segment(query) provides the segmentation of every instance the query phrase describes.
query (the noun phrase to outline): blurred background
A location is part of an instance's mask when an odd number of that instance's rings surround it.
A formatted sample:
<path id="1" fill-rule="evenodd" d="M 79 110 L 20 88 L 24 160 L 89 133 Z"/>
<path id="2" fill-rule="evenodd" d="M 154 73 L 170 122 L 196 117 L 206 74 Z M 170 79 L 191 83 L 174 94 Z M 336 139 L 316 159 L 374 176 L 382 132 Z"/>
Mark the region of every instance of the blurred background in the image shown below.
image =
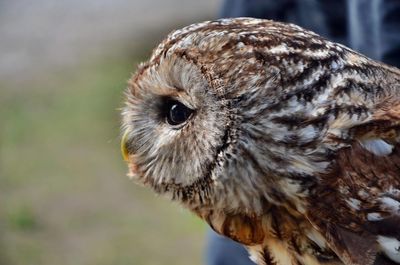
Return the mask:
<path id="1" fill-rule="evenodd" d="M 123 92 L 127 81 L 139 62 L 145 60 L 156 45 L 171 30 L 198 21 L 216 18 L 221 2 L 213 0 L 86 0 L 35 0 L 0 0 L 0 265 L 68 265 L 110 265 L 202 264 L 202 255 L 206 225 L 188 212 L 162 198 L 158 198 L 150 191 L 136 185 L 126 177 L 126 167 L 121 158 L 119 148 L 119 109 L 123 101 Z"/>

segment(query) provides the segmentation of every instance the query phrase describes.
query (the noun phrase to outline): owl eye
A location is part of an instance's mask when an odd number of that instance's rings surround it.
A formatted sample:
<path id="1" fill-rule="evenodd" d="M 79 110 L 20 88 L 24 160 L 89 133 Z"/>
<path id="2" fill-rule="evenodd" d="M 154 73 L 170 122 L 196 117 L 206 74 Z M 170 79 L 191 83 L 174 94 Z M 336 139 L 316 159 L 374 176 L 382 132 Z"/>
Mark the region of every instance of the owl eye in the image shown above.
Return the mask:
<path id="1" fill-rule="evenodd" d="M 167 123 L 173 126 L 175 126 L 184 123 L 185 121 L 189 119 L 193 112 L 193 110 L 185 106 L 185 105 L 178 101 L 174 100 L 169 100 L 166 104 L 165 112 Z"/>

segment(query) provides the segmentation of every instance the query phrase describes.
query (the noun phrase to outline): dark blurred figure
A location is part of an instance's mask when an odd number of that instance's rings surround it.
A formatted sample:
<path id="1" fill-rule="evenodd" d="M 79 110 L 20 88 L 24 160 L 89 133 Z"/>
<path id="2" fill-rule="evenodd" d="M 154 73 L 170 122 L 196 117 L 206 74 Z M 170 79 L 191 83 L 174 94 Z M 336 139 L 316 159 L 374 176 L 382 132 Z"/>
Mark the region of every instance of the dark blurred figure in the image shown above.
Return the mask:
<path id="1" fill-rule="evenodd" d="M 341 43 L 371 58 L 400 68 L 400 0 L 280 0 L 225 0 L 219 17 L 253 17 L 293 23 L 315 32 L 332 41 Z M 211 231 L 208 236 L 207 258 L 207 265 L 255 265 L 250 260 L 246 251 L 241 245 L 229 239 L 217 235 Z"/>
<path id="2" fill-rule="evenodd" d="M 206 264 L 209 265 L 256 265 L 249 259 L 249 255 L 246 249 L 240 244 L 234 241 L 219 235 L 213 231 L 209 229 L 208 235 L 208 239 L 206 251 Z"/>

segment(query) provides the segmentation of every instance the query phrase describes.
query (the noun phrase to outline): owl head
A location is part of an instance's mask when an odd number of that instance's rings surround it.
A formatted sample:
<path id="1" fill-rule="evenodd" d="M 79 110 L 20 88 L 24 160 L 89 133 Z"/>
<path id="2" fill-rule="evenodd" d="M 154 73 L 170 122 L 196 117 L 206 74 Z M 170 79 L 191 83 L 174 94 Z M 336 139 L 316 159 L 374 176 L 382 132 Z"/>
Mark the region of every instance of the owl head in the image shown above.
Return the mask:
<path id="1" fill-rule="evenodd" d="M 340 67 L 339 52 L 342 48 L 326 41 L 315 34 L 295 26 L 264 20 L 241 18 L 198 23 L 173 32 L 155 49 L 149 61 L 141 65 L 128 83 L 126 94 L 126 104 L 123 110 L 123 132 L 122 149 L 129 166 L 129 173 L 131 177 L 161 193 L 184 203 L 191 208 L 224 205 L 232 210 L 243 209 L 262 210 L 261 201 L 269 200 L 279 203 L 286 197 L 297 196 L 305 188 L 292 179 L 288 180 L 284 175 L 302 175 L 302 181 L 310 175 L 312 171 L 326 167 L 324 160 L 327 151 L 318 144 L 323 133 L 324 121 L 319 124 L 305 123 L 306 115 L 316 111 L 317 106 L 312 104 L 314 97 L 323 96 L 321 91 L 314 90 L 296 94 L 311 78 L 324 83 L 323 69 Z M 304 70 L 313 67 L 312 71 Z"/>

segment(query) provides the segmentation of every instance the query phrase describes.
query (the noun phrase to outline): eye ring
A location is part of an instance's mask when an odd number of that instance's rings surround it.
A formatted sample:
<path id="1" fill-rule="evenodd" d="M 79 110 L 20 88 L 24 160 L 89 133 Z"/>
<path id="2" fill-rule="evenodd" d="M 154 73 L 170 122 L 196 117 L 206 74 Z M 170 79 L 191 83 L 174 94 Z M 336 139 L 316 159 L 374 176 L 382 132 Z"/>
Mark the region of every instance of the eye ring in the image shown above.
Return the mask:
<path id="1" fill-rule="evenodd" d="M 167 123 L 172 126 L 175 127 L 185 124 L 193 114 L 194 110 L 188 107 L 182 103 L 176 100 L 172 100 L 170 99 L 165 102 L 164 108 L 164 112 L 165 118 Z"/>

